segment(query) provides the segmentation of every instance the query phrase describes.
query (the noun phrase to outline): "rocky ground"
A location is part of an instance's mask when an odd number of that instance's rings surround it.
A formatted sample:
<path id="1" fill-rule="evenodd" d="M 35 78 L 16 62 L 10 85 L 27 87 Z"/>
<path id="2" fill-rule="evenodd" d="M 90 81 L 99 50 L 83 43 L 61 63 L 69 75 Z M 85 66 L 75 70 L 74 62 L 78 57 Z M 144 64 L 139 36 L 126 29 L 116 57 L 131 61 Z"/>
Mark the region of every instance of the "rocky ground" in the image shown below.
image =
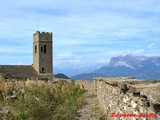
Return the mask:
<path id="1" fill-rule="evenodd" d="M 99 120 L 101 116 L 102 118 L 103 116 L 100 109 L 99 104 L 97 97 L 94 93 L 94 89 L 93 82 L 89 82 L 85 81 L 86 82 L 82 83 L 84 87 L 87 91 L 86 93 L 87 103 L 83 108 L 78 111 L 78 115 L 76 116 L 75 120 Z M 78 82 L 79 85 L 80 83 L 80 81 L 76 81 Z"/>

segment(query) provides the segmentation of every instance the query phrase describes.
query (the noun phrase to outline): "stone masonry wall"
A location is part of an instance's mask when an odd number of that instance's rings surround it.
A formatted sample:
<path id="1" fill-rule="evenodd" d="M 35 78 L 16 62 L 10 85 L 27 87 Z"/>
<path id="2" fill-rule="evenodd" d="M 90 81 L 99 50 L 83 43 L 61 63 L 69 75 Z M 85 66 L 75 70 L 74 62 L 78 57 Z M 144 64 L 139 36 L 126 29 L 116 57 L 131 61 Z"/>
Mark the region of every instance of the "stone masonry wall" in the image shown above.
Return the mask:
<path id="1" fill-rule="evenodd" d="M 108 120 L 160 120 L 160 81 L 143 81 L 127 78 L 95 78 L 94 83 L 94 88 L 96 92 L 99 102 L 104 111 L 106 115 Z M 122 115 L 124 117 L 119 117 Z"/>
<path id="2" fill-rule="evenodd" d="M 53 73 L 53 70 L 52 65 L 53 67 L 52 58 L 52 33 L 46 32 L 41 32 L 37 31 L 33 36 L 33 66 L 38 73 L 38 74 L 41 73 Z"/>

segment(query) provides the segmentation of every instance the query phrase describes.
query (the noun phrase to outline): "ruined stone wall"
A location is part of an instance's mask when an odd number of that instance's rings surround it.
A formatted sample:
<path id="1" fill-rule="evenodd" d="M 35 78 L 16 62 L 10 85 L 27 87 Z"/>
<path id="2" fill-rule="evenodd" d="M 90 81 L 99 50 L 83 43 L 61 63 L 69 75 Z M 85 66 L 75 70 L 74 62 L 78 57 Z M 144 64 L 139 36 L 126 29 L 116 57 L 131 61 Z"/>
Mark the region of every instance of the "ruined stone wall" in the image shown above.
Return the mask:
<path id="1" fill-rule="evenodd" d="M 134 79 L 122 78 L 95 78 L 94 83 L 94 88 L 98 98 L 99 102 L 105 113 L 108 119 L 109 120 L 160 120 L 160 81 L 139 81 Z M 120 117 L 120 115 L 125 116 L 127 117 Z M 114 117 L 111 116 L 116 116 Z"/>

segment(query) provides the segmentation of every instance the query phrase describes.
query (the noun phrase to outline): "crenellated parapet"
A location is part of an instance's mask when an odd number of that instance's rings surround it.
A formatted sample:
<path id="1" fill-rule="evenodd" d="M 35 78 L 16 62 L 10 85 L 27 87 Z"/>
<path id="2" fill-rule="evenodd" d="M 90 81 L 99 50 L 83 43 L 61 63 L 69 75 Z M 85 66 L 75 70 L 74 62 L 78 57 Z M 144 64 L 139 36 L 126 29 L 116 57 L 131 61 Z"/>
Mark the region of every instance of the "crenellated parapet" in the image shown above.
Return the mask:
<path id="1" fill-rule="evenodd" d="M 52 32 L 42 32 L 38 31 L 34 34 L 33 38 L 34 36 L 34 42 L 37 42 L 38 40 L 41 41 L 50 41 L 51 43 L 52 39 Z"/>

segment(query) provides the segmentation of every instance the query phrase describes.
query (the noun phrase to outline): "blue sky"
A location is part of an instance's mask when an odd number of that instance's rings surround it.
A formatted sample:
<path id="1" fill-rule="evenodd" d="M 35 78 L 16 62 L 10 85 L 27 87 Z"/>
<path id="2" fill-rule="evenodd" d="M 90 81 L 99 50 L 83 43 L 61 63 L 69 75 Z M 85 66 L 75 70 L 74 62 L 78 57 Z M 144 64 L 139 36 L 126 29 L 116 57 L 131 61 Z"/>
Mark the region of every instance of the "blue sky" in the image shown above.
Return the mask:
<path id="1" fill-rule="evenodd" d="M 53 32 L 54 36 L 54 68 L 58 71 L 73 75 L 76 73 L 69 73 L 65 71 L 83 72 L 97 68 L 108 63 L 111 57 L 121 55 L 131 54 L 135 55 L 160 56 L 160 1 L 158 0 L 95 0 L 32 0 L 16 0 L 16 2 L 11 0 L 0 1 L 0 64 L 32 64 L 32 34 L 38 30 L 43 31 Z M 38 20 L 39 22 L 39 28 L 38 25 Z"/>

